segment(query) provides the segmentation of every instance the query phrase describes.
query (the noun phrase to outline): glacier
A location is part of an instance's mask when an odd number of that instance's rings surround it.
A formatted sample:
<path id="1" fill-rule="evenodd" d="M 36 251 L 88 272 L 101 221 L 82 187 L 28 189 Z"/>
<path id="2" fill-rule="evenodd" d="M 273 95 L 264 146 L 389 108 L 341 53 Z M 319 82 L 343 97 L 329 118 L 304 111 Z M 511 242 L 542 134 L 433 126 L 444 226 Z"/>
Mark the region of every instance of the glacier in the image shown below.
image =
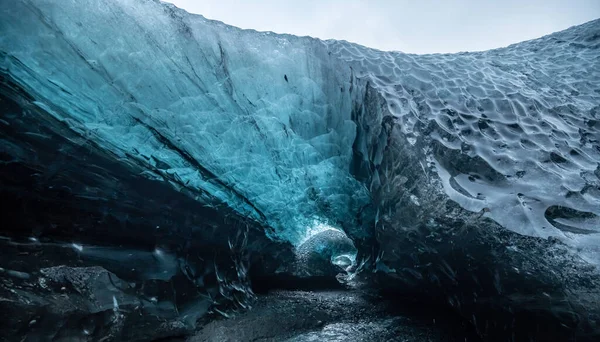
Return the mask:
<path id="1" fill-rule="evenodd" d="M 446 304 L 472 325 L 482 339 L 505 335 L 533 339 L 553 337 L 593 339 L 600 331 L 600 20 L 594 21 L 537 39 L 489 51 L 424 55 L 379 51 L 348 42 L 243 30 L 185 12 L 170 4 L 152 0 L 18 0 L 0 2 L 1 193 L 11 203 L 1 206 L 7 227 L 2 228 L 2 269 L 12 276 L 2 284 L 6 303 L 34 302 L 45 308 L 54 303 L 22 291 L 49 291 L 45 283 L 65 284 L 80 276 L 107 284 L 114 277 L 124 284 L 117 286 L 95 286 L 75 282 L 73 295 L 94 292 L 105 302 L 93 304 L 93 315 L 106 315 L 97 336 L 145 340 L 161 336 L 137 336 L 134 326 L 148 324 L 125 315 L 118 331 L 115 313 L 142 307 L 146 314 L 171 320 L 159 333 L 166 335 L 187 331 L 211 312 L 227 316 L 247 309 L 254 298 L 252 284 L 279 281 L 284 275 L 296 281 L 343 273 L 344 281 L 395 296 L 415 296 Z M 74 334 L 65 322 L 60 331 L 40 326 L 38 339 Z M 57 321 L 73 311 L 51 312 Z M 9 314 L 28 318 L 30 307 L 17 314 Z M 63 267 L 72 267 L 77 276 L 69 276 Z M 552 325 L 544 334 L 538 327 Z"/>

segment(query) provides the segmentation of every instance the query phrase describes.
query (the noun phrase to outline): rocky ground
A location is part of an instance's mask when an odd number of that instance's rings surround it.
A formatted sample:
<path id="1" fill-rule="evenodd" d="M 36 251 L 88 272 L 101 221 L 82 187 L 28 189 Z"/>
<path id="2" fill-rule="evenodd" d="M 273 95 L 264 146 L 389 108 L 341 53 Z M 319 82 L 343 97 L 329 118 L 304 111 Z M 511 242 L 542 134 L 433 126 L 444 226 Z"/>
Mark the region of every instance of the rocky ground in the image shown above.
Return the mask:
<path id="1" fill-rule="evenodd" d="M 195 342 L 206 341 L 287 341 L 291 342 L 314 341 L 462 341 L 477 341 L 477 337 L 469 336 L 466 328 L 452 318 L 439 312 L 428 312 L 427 306 L 418 307 L 412 304 L 404 308 L 393 302 L 381 300 L 374 296 L 355 290 L 320 290 L 316 291 L 288 290 L 279 290 L 259 295 L 252 309 L 232 317 L 213 320 L 202 327 L 192 337 L 179 339 L 179 341 Z"/>

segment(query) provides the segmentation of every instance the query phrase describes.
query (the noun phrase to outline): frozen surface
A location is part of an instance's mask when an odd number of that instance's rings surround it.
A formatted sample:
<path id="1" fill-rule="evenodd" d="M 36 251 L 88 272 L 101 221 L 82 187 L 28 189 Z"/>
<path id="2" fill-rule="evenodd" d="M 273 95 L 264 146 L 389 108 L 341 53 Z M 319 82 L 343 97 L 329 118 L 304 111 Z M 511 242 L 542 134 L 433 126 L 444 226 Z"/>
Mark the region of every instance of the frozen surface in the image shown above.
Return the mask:
<path id="1" fill-rule="evenodd" d="M 212 206 L 222 202 L 273 228 L 276 236 L 295 242 L 302 241 L 303 231 L 316 219 L 349 225 L 369 199 L 366 188 L 349 173 L 357 129 L 351 114 L 360 108 L 366 82 L 384 102 L 383 114 L 397 125 L 407 145 L 426 135 L 445 148 L 477 160 L 478 165 L 443 165 L 428 151 L 422 169 L 438 174 L 447 195 L 466 209 L 485 213 L 508 229 L 531 236 L 556 236 L 584 245 L 597 245 L 597 216 L 600 212 L 599 168 L 599 24 L 595 21 L 551 36 L 487 52 L 424 56 L 382 52 L 347 43 L 245 31 L 193 16 L 168 5 L 152 1 L 111 0 L 61 2 L 39 0 L 3 2 L 0 45 L 3 68 L 31 92 L 40 105 L 76 131 L 126 159 L 133 158 L 146 164 L 146 177 L 162 179 L 193 191 L 200 200 Z M 373 139 L 380 138 L 381 118 L 373 117 L 366 133 Z M 586 219 L 569 220 L 572 211 L 581 212 Z M 355 153 L 378 153 L 382 151 L 362 151 L 366 146 L 355 146 Z M 377 168 L 377 154 L 369 156 Z M 550 222 L 547 209 L 554 208 Z"/>
<path id="2" fill-rule="evenodd" d="M 435 173 L 441 179 L 445 193 L 464 208 L 476 212 L 482 211 L 506 228 L 525 235 L 544 237 L 553 236 L 594 250 L 598 244 L 600 199 L 600 22 L 595 21 L 538 39 L 486 52 L 420 56 L 371 50 L 343 42 L 331 41 L 327 43 L 332 54 L 347 62 L 356 72 L 357 77 L 367 79 L 384 101 L 406 144 L 425 148 L 423 171 Z M 453 151 L 462 157 L 439 161 Z M 432 139 L 426 147 L 417 142 L 428 137 Z"/>

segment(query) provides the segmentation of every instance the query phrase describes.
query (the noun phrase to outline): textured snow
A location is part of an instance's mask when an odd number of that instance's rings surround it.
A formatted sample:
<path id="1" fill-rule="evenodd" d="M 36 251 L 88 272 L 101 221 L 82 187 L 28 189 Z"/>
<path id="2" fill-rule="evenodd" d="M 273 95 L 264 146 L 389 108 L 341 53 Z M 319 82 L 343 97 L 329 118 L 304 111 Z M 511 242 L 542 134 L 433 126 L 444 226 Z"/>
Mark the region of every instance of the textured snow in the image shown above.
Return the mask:
<path id="1" fill-rule="evenodd" d="M 600 211 L 600 23 L 596 21 L 535 40 L 485 52 L 420 56 L 371 50 L 343 42 L 327 41 L 332 54 L 347 62 L 356 71 L 359 78 L 366 78 L 385 100 L 389 111 L 399 125 L 407 143 L 412 144 L 425 133 L 449 150 L 455 150 L 483 162 L 478 165 L 443 165 L 436 160 L 433 153 L 428 153 L 428 161 L 442 181 L 446 194 L 466 209 L 477 212 L 485 209 L 485 214 L 507 228 L 522 234 L 542 237 L 557 236 L 597 245 L 598 239 L 587 234 L 599 234 L 598 215 Z M 565 216 L 569 210 L 578 212 L 590 220 L 571 221 L 563 226 L 550 224 L 547 210 L 565 211 L 558 216 Z"/>
<path id="2" fill-rule="evenodd" d="M 38 105 L 66 123 L 70 128 L 116 154 L 125 163 L 133 159 L 146 165 L 146 177 L 170 182 L 175 188 L 190 191 L 203 205 L 226 205 L 272 229 L 272 236 L 300 244 L 316 225 L 360 226 L 360 216 L 372 200 L 371 193 L 381 187 L 402 183 L 402 170 L 379 170 L 390 135 L 383 133 L 385 124 L 394 123 L 396 138 L 423 157 L 411 172 L 440 180 L 443 192 L 467 211 L 479 212 L 518 234 L 545 238 L 556 237 L 583 250 L 582 255 L 590 260 L 597 258 L 600 244 L 600 26 L 599 20 L 542 38 L 486 52 L 434 55 L 417 55 L 379 51 L 346 42 L 320 40 L 237 29 L 154 1 L 112 0 L 16 1 L 0 3 L 0 66 L 33 95 Z M 415 193 L 406 194 L 417 208 L 431 199 Z M 375 225 L 384 214 L 385 203 L 375 203 Z M 361 158 L 370 162 L 368 177 L 359 176 Z"/>

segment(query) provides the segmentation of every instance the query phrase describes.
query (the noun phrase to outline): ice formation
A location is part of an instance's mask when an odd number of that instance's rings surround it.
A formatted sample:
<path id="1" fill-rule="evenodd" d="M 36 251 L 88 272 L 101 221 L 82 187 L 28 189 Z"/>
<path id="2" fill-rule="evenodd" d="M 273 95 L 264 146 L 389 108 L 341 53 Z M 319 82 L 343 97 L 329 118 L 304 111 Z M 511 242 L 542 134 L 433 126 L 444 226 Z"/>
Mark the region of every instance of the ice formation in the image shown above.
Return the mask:
<path id="1" fill-rule="evenodd" d="M 231 242 L 230 228 L 221 228 L 230 216 L 240 226 L 259 228 L 274 242 L 300 247 L 324 226 L 339 227 L 355 242 L 359 259 L 373 261 L 373 269 L 394 277 L 439 285 L 463 279 L 452 261 L 457 252 L 484 265 L 493 261 L 507 279 L 556 270 L 559 274 L 547 281 L 554 284 L 574 272 L 585 278 L 599 275 L 596 269 L 582 273 L 572 265 L 594 268 L 600 261 L 600 24 L 598 20 L 541 38 L 486 52 L 422 55 L 378 51 L 347 42 L 243 30 L 187 13 L 160 1 L 124 0 L 21 0 L 0 2 L 0 71 L 3 97 L 16 103 L 2 113 L 3 194 L 18 197 L 20 187 L 4 185 L 15 178 L 9 165 L 48 166 L 34 178 L 48 190 L 58 178 L 64 191 L 90 203 L 104 203 L 101 217 L 118 216 L 137 227 L 135 231 L 112 226 L 106 236 L 146 240 L 160 252 L 123 250 L 107 237 L 96 246 L 64 238 L 78 235 L 75 228 L 63 234 L 41 226 L 9 229 L 10 235 L 56 236 L 56 246 L 69 246 L 88 260 L 103 260 L 103 267 L 119 269 L 124 260 L 136 265 L 138 279 L 168 281 L 181 272 L 200 285 L 208 271 L 182 257 L 183 242 L 159 242 L 163 236 Z M 243 245 L 259 253 L 267 243 L 252 228 Z M 490 270 L 482 288 L 505 289 L 496 279 L 500 271 Z M 557 266 L 565 258 L 556 249 L 575 259 L 569 268 Z M 91 146 L 99 163 L 76 148 Z M 85 171 L 85 176 L 69 178 L 76 173 L 73 164 Z M 222 295 L 243 305 L 244 301 L 228 292 Z M 215 265 L 212 269 L 223 289 L 224 281 Z M 236 265 L 239 279 L 246 278 L 246 271 Z M 94 236 L 103 236 L 95 229 L 81 228 Z M 107 211 L 117 204 L 124 214 Z M 487 256 L 505 254 L 500 262 Z M 239 285 L 227 282 L 232 294 Z M 117 177 L 122 167 L 130 176 Z M 127 201 L 134 192 L 139 199 Z"/>
<path id="2" fill-rule="evenodd" d="M 54 1 L 17 2 L 4 4 L 2 27 L 3 68 L 34 96 L 37 104 L 70 127 L 118 155 L 145 165 L 147 178 L 167 180 L 175 186 L 188 189 L 204 202 L 226 205 L 273 228 L 276 236 L 295 241 L 297 232 L 310 224 L 313 216 L 351 225 L 358 211 L 369 202 L 368 191 L 382 183 L 381 176 L 393 177 L 394 170 L 379 170 L 387 138 L 386 126 L 392 123 L 408 144 L 419 146 L 429 139 L 422 163 L 424 173 L 438 174 L 449 197 L 471 211 L 489 210 L 485 213 L 507 228 L 531 236 L 554 236 L 593 239 L 600 202 L 597 186 L 598 152 L 598 91 L 597 26 L 595 22 L 561 33 L 506 48 L 479 53 L 421 56 L 373 50 L 347 43 L 245 31 L 193 16 L 159 2 L 111 1 L 67 2 L 59 5 Z M 459 154 L 474 161 L 471 166 L 451 165 L 438 157 L 436 149 Z M 591 223 L 569 221 L 569 208 L 595 218 Z M 382 98 L 382 107 L 365 117 L 369 96 Z M 374 175 L 368 184 L 360 184 L 352 174 L 352 168 Z M 546 217 L 554 213 L 567 223 L 551 224 Z"/>

